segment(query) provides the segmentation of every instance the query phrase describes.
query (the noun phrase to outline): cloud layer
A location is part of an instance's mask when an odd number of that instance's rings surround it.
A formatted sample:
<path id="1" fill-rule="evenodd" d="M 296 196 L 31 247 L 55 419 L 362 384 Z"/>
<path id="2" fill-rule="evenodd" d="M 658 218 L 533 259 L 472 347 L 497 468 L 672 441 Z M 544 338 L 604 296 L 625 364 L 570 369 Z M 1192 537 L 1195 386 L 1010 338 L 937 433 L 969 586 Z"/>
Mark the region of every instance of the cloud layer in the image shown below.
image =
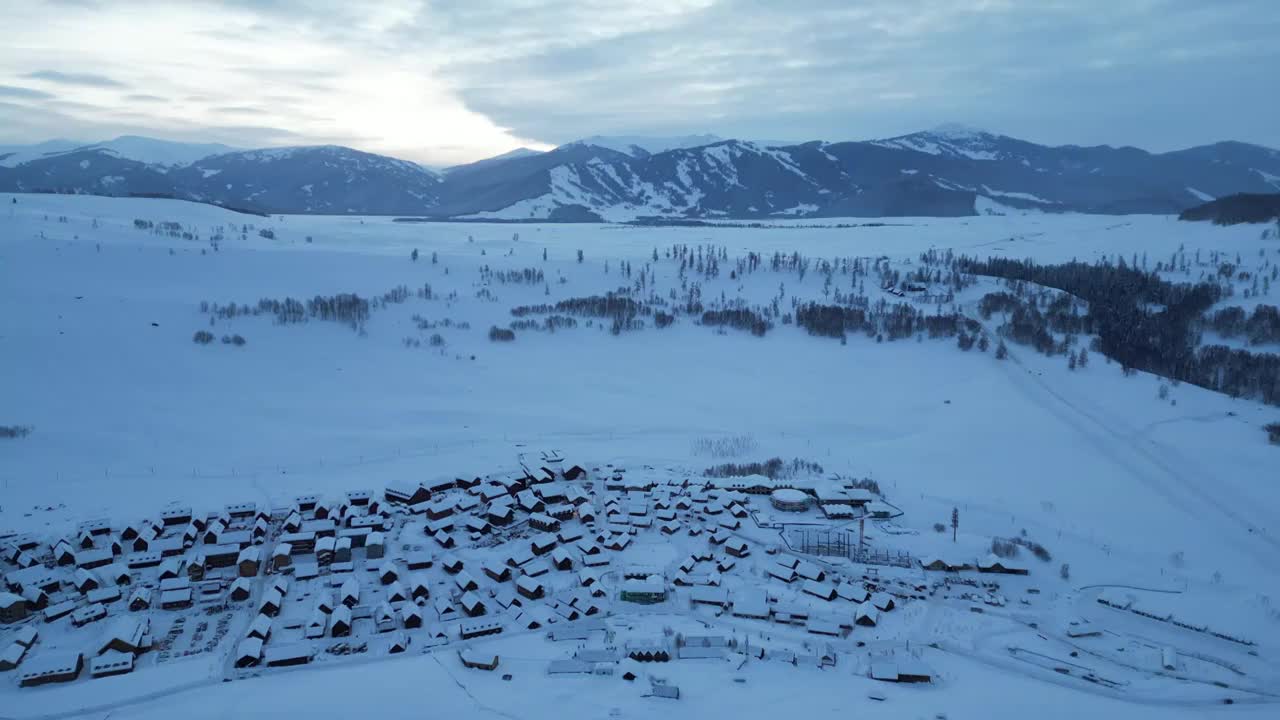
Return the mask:
<path id="1" fill-rule="evenodd" d="M 685 134 L 702 132 L 751 138 L 836 140 L 895 135 L 952 119 L 1047 143 L 1128 144 L 1163 150 L 1229 138 L 1280 146 L 1279 104 L 1270 75 L 1280 64 L 1280 16 L 1271 0 L 1018 1 L 1014 0 L 585 0 L 395 1 L 376 4 L 293 0 L 163 3 L 146 0 L 114 0 L 109 3 L 24 3 L 8 10 L 11 35 L 0 49 L 0 142 L 36 141 L 56 134 L 91 141 L 124 132 L 245 146 L 335 142 L 441 165 L 475 159 L 524 145 L 545 147 L 592 134 Z"/>

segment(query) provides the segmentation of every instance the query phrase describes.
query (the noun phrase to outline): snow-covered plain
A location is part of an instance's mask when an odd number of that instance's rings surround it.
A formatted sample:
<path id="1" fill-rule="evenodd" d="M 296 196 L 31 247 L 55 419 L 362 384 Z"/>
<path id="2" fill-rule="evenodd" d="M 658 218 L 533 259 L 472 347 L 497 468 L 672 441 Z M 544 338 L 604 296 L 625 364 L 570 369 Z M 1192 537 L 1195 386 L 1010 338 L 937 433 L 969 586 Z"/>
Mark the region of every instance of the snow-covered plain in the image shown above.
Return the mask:
<path id="1" fill-rule="evenodd" d="M 992 536 L 1026 533 L 1053 551 L 1053 564 L 1033 563 L 1033 577 L 1052 589 L 1055 618 L 1098 615 L 1131 630 L 1090 599 L 1088 586 L 1112 584 L 1182 590 L 1199 617 L 1230 609 L 1231 625 L 1252 631 L 1266 679 L 1275 681 L 1280 629 L 1270 598 L 1280 597 L 1277 456 L 1258 427 L 1277 418 L 1276 409 L 1183 385 L 1172 390 L 1176 405 L 1157 397 L 1158 378 L 1126 376 L 1099 357 L 1080 371 L 1013 345 L 1008 362 L 943 341 L 831 341 L 782 325 L 763 338 L 691 324 L 612 335 L 600 323 L 552 333 L 520 331 L 513 343 L 493 343 L 486 330 L 511 323 L 511 307 L 597 294 L 634 282 L 620 275 L 620 262 L 639 268 L 673 244 L 725 246 L 730 260 L 702 291 L 764 304 L 784 286 L 787 298 L 822 299 L 822 276 L 764 272 L 730 280 L 731 260 L 748 252 L 889 258 L 906 269 L 926 249 L 1055 261 L 1199 249 L 1251 256 L 1276 250 L 1253 227 L 1219 228 L 1167 218 L 1027 214 L 959 219 L 903 219 L 878 227 L 815 228 L 803 221 L 779 221 L 768 228 L 650 228 L 584 225 L 402 224 L 386 218 L 245 216 L 202 205 L 167 201 L 6 194 L 0 204 L 0 424 L 33 425 L 29 437 L 0 441 L 0 528 L 58 534 L 89 517 L 136 518 L 174 500 L 208 510 L 239 499 L 281 506 L 300 493 L 332 494 L 399 481 L 483 474 L 514 463 L 520 453 L 554 448 L 574 462 L 699 469 L 721 461 L 699 454 L 697 440 L 747 435 L 758 445 L 744 460 L 799 457 L 819 462 L 829 471 L 875 478 L 905 514 L 893 544 L 922 556 L 952 547 L 930 528 L 960 510 L 959 550 L 983 554 Z M 697 716 L 728 711 L 747 718 L 794 710 L 818 717 L 866 710 L 868 682 L 848 683 L 850 669 L 760 668 L 740 673 L 718 666 L 679 676 L 688 700 L 666 705 L 591 679 L 541 681 L 519 670 L 514 684 L 418 655 L 380 663 L 287 673 L 205 687 L 119 708 L 112 717 L 160 717 L 180 705 L 192 717 L 319 713 L 421 714 L 419 702 L 444 712 L 530 717 L 573 716 Z M 1200 697 L 1159 704 L 1086 691 L 960 652 L 929 651 L 929 661 L 946 681 L 932 688 L 890 687 L 875 712 L 892 716 L 1074 717 L 1086 712 L 1108 717 L 1272 717 L 1277 708 L 1260 700 L 1217 711 Z M 198 305 L 355 292 L 365 297 L 428 283 L 436 297 L 375 309 L 364 334 L 327 321 L 279 327 L 265 315 L 210 322 Z M 146 671 L 124 678 L 32 692 L 3 687 L 0 715 L 29 716 L 95 704 L 97 683 L 149 692 Z M 944 608 L 921 618 L 914 640 L 977 651 L 1005 631 Z M 482 283 L 480 269 L 541 269 L 547 285 Z M 134 228 L 134 219 L 179 222 L 204 240 L 173 238 Z M 544 652 L 501 637 L 492 643 L 519 668 Z M 245 347 L 191 342 L 200 329 L 244 336 Z M 680 288 L 676 263 L 654 263 L 658 289 Z M 215 227 L 246 225 L 246 239 L 231 231 L 215 253 L 206 241 Z M 412 315 L 471 327 L 417 329 Z M 960 301 L 970 304 L 995 285 L 973 287 Z M 1060 562 L 1071 563 L 1071 582 L 1057 580 Z M 434 331 L 445 337 L 444 349 L 427 347 Z"/>

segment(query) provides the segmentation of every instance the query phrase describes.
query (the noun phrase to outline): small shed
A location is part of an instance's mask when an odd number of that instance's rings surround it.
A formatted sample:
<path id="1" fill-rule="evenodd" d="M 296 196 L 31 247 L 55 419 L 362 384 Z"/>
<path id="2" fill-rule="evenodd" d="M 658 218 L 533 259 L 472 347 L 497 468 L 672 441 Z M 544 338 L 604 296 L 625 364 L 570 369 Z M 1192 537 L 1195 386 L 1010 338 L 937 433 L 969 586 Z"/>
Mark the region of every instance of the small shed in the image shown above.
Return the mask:
<path id="1" fill-rule="evenodd" d="M 404 627 L 408 629 L 415 629 L 423 626 L 423 615 L 421 609 L 415 604 L 411 603 L 407 603 L 400 608 L 401 621 Z"/>
<path id="2" fill-rule="evenodd" d="M 483 572 L 489 577 L 498 582 L 505 582 L 511 579 L 511 568 L 507 565 L 496 559 L 492 559 L 484 562 L 482 566 Z"/>
<path id="3" fill-rule="evenodd" d="M 134 590 L 129 599 L 128 606 L 130 610 L 135 612 L 148 609 L 151 607 L 153 592 L 151 588 L 145 587 L 139 587 Z"/>
<path id="4" fill-rule="evenodd" d="M 5 592 L 0 592 L 0 623 L 14 623 L 22 620 L 26 618 L 28 614 L 28 604 L 26 599 L 13 593 Z"/>
<path id="5" fill-rule="evenodd" d="M 360 583 L 353 577 L 347 579 L 340 588 L 339 598 L 339 602 L 349 608 L 358 604 L 360 599 Z"/>
<path id="6" fill-rule="evenodd" d="M 725 552 L 730 555 L 737 558 L 744 558 L 751 554 L 748 543 L 740 539 L 735 538 L 726 541 L 723 547 Z"/>
<path id="7" fill-rule="evenodd" d="M 260 614 L 255 617 L 246 632 L 246 637 L 257 638 L 265 642 L 270 638 L 272 629 L 272 618 L 266 615 Z"/>
<path id="8" fill-rule="evenodd" d="M 545 588 L 541 582 L 529 576 L 521 576 L 516 581 L 516 589 L 519 594 L 529 599 L 539 599 L 545 596 Z"/>
<path id="9" fill-rule="evenodd" d="M 463 593 L 458 602 L 466 614 L 470 617 L 478 617 L 486 614 L 487 610 L 486 605 L 476 593 L 468 591 Z"/>
<path id="10" fill-rule="evenodd" d="M 333 612 L 330 618 L 329 629 L 332 637 L 342 637 L 349 636 L 351 632 L 353 619 L 350 607 L 343 605 L 339 605 Z"/>
<path id="11" fill-rule="evenodd" d="M 379 580 L 384 585 L 388 585 L 399 579 L 399 573 L 394 564 L 391 560 L 384 560 L 379 567 Z"/>
<path id="12" fill-rule="evenodd" d="M 236 602 L 241 602 L 249 599 L 252 591 L 251 581 L 245 577 L 238 577 L 232 583 L 229 592 L 229 599 Z"/>
<path id="13" fill-rule="evenodd" d="M 414 573 L 409 578 L 409 592 L 414 600 L 430 598 L 430 585 L 429 580 L 425 574 L 421 573 Z"/>
<path id="14" fill-rule="evenodd" d="M 250 637 L 241 641 L 237 646 L 235 662 L 234 663 L 236 668 L 243 668 L 256 665 L 261 661 L 263 650 L 263 641 L 256 637 Z"/>
<path id="15" fill-rule="evenodd" d="M 471 648 L 465 648 L 458 653 L 463 666 L 470 669 L 474 669 L 491 671 L 497 668 L 500 660 L 498 655 Z"/>

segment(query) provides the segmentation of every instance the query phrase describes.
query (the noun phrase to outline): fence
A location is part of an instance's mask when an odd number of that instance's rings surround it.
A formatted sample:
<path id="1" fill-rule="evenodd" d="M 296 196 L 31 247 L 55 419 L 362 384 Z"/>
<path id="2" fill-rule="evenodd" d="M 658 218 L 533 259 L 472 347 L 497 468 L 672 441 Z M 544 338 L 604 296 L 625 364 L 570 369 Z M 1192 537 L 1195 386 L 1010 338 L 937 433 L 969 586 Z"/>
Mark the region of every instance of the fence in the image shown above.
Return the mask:
<path id="1" fill-rule="evenodd" d="M 875 548 L 860 544 L 856 533 L 846 530 L 826 530 L 795 528 L 788 531 L 788 545 L 801 553 L 830 557 L 844 557 L 858 563 L 874 565 L 893 566 L 909 568 L 914 566 L 912 556 L 904 551 L 881 548 Z"/>

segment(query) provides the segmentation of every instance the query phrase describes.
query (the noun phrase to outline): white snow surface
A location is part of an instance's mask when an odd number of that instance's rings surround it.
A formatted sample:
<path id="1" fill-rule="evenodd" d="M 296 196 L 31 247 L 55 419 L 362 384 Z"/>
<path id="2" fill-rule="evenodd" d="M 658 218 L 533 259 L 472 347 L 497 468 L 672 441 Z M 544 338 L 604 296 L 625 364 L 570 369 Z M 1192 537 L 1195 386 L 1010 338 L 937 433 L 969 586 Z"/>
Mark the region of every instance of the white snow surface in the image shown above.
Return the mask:
<path id="1" fill-rule="evenodd" d="M 352 489 L 491 472 L 536 449 L 557 449 L 571 462 L 691 476 L 722 460 L 699 454 L 697 440 L 749 436 L 755 449 L 735 460 L 805 457 L 846 476 L 873 476 L 905 514 L 891 525 L 868 525 L 876 540 L 921 555 L 949 553 L 981 558 L 993 536 L 1028 534 L 1054 552 L 1049 565 L 1022 554 L 1033 575 L 1005 581 L 1009 605 L 974 614 L 966 601 L 911 600 L 876 627 L 831 642 L 842 655 L 833 668 L 691 659 L 643 668 L 636 683 L 593 677 L 547 678 L 544 669 L 567 650 L 536 633 L 500 635 L 473 645 L 503 658 L 497 673 L 464 670 L 452 650 L 337 662 L 220 683 L 221 658 L 185 660 L 115 678 L 19 689 L 12 673 L 0 680 L 0 716 L 32 718 L 96 709 L 115 718 L 283 716 L 420 716 L 424 696 L 438 715 L 532 718 L 589 717 L 834 716 L 1050 718 L 1270 718 L 1277 706 L 1263 696 L 1226 708 L 1220 698 L 1276 685 L 1280 629 L 1272 607 L 1280 588 L 1280 485 L 1273 481 L 1276 452 L 1259 429 L 1277 410 L 1182 384 L 1171 391 L 1177 405 L 1157 399 L 1159 379 L 1140 372 L 1129 378 L 1099 355 L 1077 372 L 1014 344 L 1007 362 L 942 341 L 827 340 L 781 324 L 763 338 L 689 322 L 612 336 L 600 323 L 549 333 L 518 330 L 514 343 L 490 343 L 487 328 L 511 323 L 510 307 L 607 292 L 635 281 L 619 275 L 624 260 L 639 270 L 670 245 L 722 244 L 730 254 L 884 257 L 905 272 L 928 249 L 1056 262 L 1133 253 L 1165 257 L 1179 248 L 1255 256 L 1267 248 L 1254 228 L 1178 222 L 1170 217 L 1029 214 L 968 218 L 896 218 L 887 226 L 822 229 L 805 220 L 779 220 L 762 229 L 458 223 L 406 224 L 376 217 L 249 217 L 192 202 L 0 193 L 0 303 L 13 310 L 0 318 L 2 423 L 32 425 L 29 437 L 0 441 L 0 529 L 60 534 L 88 517 L 137 520 L 173 500 L 206 511 L 243 499 L 277 507 L 303 492 L 335 496 Z M 211 323 L 198 305 L 355 292 L 367 297 L 428 282 L 436 295 L 374 310 L 362 335 L 333 322 L 281 325 L 254 315 Z M 797 628 L 695 614 L 681 601 L 619 617 L 633 635 L 733 633 L 756 644 L 792 638 L 794 650 L 823 646 Z M 1096 603 L 1101 585 L 1172 589 L 1143 606 L 1250 634 L 1257 657 L 1232 644 Z M 756 273 L 730 279 L 731 261 L 701 292 L 766 303 L 779 294 L 822 300 L 823 275 Z M 883 685 L 866 679 L 868 653 L 901 647 L 908 640 L 938 677 L 930 687 Z M 1164 645 L 1177 646 L 1183 673 L 1221 673 L 1231 690 L 1125 667 Z M 695 541 L 640 534 L 628 559 L 665 566 Z M 1126 678 L 1118 690 L 1072 679 L 1035 664 L 1045 655 Z M 1057 635 L 1078 617 L 1110 632 L 1070 659 Z M 794 592 L 757 571 L 773 558 L 757 549 L 730 585 L 758 582 L 784 600 Z M 486 282 L 480 267 L 495 271 L 538 268 L 547 282 L 529 285 Z M 186 241 L 134 228 L 133 220 L 177 221 L 206 240 Z M 1246 675 L 1190 666 L 1189 652 L 1232 659 Z M 653 264 L 657 293 L 680 286 L 678 261 Z M 681 687 L 679 702 L 647 697 L 650 673 Z M 275 231 L 275 241 L 231 231 L 213 252 L 208 235 L 247 224 Z M 245 347 L 191 342 L 202 329 L 246 337 Z M 37 625 L 53 645 L 102 631 Z M 966 311 L 1000 284 L 985 280 L 956 299 Z M 960 518 L 958 542 L 932 529 L 956 508 Z M 571 198 L 580 178 L 564 175 L 556 192 Z M 420 331 L 413 316 L 453 325 Z M 742 532 L 756 544 L 762 531 L 748 518 Z M 445 337 L 443 350 L 426 348 L 432 331 Z"/>

